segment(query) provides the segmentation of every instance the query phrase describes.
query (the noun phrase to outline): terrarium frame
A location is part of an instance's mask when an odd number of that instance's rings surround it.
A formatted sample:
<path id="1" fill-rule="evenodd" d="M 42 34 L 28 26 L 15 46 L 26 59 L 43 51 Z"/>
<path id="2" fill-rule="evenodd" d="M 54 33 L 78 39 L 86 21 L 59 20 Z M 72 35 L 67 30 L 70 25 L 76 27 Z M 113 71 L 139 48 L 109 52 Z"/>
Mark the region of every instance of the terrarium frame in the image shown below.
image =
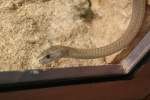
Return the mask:
<path id="1" fill-rule="evenodd" d="M 58 83 L 63 82 L 67 82 L 64 80 L 75 81 L 75 79 L 79 79 L 80 81 L 83 79 L 90 79 L 95 77 L 99 78 L 103 77 L 108 79 L 115 76 L 122 76 L 130 74 L 135 67 L 137 63 L 139 63 L 142 58 L 150 51 L 150 30 L 149 32 L 150 26 L 150 8 L 148 7 L 147 7 L 145 19 L 142 26 L 140 31 L 137 37 L 132 42 L 129 47 L 116 57 L 116 59 L 112 62 L 113 64 L 102 65 L 98 66 L 77 67 L 63 68 L 56 68 L 48 70 L 42 70 L 40 69 L 34 70 L 20 71 L 22 72 L 16 71 L 4 72 L 0 72 L 0 87 L 5 86 L 17 86 L 14 84 L 19 84 L 24 83 L 27 85 L 32 85 L 29 83 L 34 83 L 41 82 L 39 83 L 45 82 L 49 82 L 49 84 L 56 82 Z"/>

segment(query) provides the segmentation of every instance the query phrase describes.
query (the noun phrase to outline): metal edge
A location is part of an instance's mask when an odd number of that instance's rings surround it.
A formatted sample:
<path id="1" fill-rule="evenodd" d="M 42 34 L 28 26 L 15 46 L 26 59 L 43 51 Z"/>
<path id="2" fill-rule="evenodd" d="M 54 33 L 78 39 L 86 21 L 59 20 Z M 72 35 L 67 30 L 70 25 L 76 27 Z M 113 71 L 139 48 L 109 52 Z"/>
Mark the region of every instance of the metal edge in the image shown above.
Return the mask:
<path id="1" fill-rule="evenodd" d="M 42 71 L 44 70 L 30 70 L 22 72 L 17 71 L 11 72 L 1 72 L 0 75 L 0 85 L 3 84 L 9 84 L 21 82 L 31 82 L 36 81 L 53 80 L 57 80 L 76 78 L 93 77 L 100 77 L 111 76 L 109 77 L 116 75 L 120 75 L 124 74 L 124 71 L 120 65 L 101 65 L 103 66 L 85 67 L 79 67 L 63 68 L 58 68 Z"/>
<path id="2" fill-rule="evenodd" d="M 126 74 L 130 73 L 131 71 L 140 60 L 150 51 L 150 30 L 146 35 L 135 48 L 136 49 L 133 49 L 129 55 L 124 59 L 119 63 L 122 65 L 122 66 Z"/>

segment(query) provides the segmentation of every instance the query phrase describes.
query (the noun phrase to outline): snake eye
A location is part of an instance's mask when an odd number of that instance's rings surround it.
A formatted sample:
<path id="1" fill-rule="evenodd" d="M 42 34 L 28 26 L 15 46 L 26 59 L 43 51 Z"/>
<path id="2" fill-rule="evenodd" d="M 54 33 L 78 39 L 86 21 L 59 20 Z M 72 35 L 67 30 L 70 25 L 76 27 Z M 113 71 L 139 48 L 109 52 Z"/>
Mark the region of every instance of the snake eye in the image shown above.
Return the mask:
<path id="1" fill-rule="evenodd" d="M 52 57 L 50 55 L 46 55 L 47 60 L 48 59 Z"/>

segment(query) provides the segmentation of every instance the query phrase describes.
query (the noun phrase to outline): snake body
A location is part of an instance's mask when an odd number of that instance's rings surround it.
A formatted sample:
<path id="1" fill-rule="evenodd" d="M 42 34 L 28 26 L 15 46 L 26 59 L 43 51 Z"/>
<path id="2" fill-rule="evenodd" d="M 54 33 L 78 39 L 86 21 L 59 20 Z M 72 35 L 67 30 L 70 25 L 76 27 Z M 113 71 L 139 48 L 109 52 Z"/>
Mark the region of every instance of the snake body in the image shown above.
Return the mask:
<path id="1" fill-rule="evenodd" d="M 85 59 L 93 59 L 110 55 L 120 50 L 125 48 L 134 38 L 137 34 L 142 24 L 144 18 L 145 12 L 146 0 L 133 0 L 132 7 L 132 16 L 128 26 L 124 34 L 117 40 L 110 44 L 99 48 L 91 49 L 83 49 L 75 48 L 64 46 L 56 45 L 58 46 L 53 46 L 49 48 L 40 54 L 42 55 L 39 56 L 40 60 L 40 63 L 45 64 L 49 63 L 51 61 L 56 60 L 62 58 L 68 58 Z"/>

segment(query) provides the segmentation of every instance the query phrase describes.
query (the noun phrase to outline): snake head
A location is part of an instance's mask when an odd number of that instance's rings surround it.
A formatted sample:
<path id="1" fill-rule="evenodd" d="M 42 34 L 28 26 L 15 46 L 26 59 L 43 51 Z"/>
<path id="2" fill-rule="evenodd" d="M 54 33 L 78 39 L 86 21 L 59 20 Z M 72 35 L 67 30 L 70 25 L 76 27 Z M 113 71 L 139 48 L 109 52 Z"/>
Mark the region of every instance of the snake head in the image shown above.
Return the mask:
<path id="1" fill-rule="evenodd" d="M 65 53 L 64 54 L 64 50 L 63 47 L 57 46 L 53 46 L 49 48 L 48 49 L 43 51 L 38 57 L 40 63 L 42 64 L 46 64 L 53 61 L 57 60 L 63 57 Z"/>

